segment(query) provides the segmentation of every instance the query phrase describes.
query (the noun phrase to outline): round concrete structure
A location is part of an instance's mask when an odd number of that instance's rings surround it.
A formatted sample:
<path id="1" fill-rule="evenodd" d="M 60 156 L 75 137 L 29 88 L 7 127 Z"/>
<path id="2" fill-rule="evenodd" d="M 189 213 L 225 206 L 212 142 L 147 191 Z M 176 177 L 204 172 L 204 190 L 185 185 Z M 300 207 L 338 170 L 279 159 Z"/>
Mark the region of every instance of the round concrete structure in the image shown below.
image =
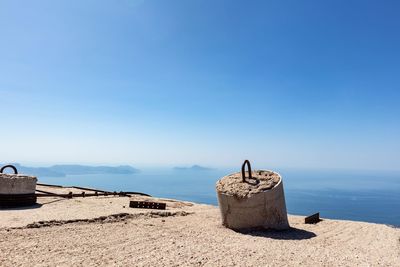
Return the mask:
<path id="1" fill-rule="evenodd" d="M 282 178 L 278 173 L 266 170 L 259 170 L 251 172 L 255 178 L 259 172 L 265 174 L 266 178 L 260 182 L 246 184 L 246 181 L 236 179 L 241 173 L 235 173 L 224 177 L 217 182 L 217 193 L 220 211 L 222 218 L 222 224 L 227 227 L 236 230 L 262 227 L 266 229 L 284 230 L 290 228 L 288 221 L 285 200 Z"/>
<path id="2" fill-rule="evenodd" d="M 17 207 L 33 205 L 36 203 L 36 198 L 35 193 L 36 189 L 37 177 L 17 174 L 15 167 L 9 166 L 14 169 L 16 173 L 14 174 L 10 174 L 0 173 L 0 207 Z M 3 166 L 2 170 L 5 168 Z"/>
<path id="3" fill-rule="evenodd" d="M 6 174 L 0 173 L 0 194 L 34 194 L 36 189 L 37 178 L 33 176 L 22 175 L 18 174 Z"/>

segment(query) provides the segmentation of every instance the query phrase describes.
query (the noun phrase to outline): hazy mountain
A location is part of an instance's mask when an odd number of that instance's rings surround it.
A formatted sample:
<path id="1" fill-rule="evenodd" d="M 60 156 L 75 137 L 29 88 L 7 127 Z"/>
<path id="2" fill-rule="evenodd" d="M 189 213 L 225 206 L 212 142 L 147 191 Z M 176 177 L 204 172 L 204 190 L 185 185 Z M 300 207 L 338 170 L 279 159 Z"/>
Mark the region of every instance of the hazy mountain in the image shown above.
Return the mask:
<path id="1" fill-rule="evenodd" d="M 200 171 L 213 170 L 210 168 L 205 167 L 198 165 L 194 165 L 190 167 L 174 167 L 174 170 L 189 170 Z"/>
<path id="2" fill-rule="evenodd" d="M 17 163 L 12 163 L 17 169 L 19 174 L 24 174 L 38 176 L 60 177 L 64 177 L 66 174 L 50 168 L 46 167 L 31 167 L 23 166 Z M 8 171 L 12 173 L 12 170 L 10 169 L 6 169 L 7 173 Z M 6 164 L 1 164 L 1 166 L 5 165 Z"/>
<path id="3" fill-rule="evenodd" d="M 55 165 L 51 167 L 50 168 L 50 169 L 55 171 L 60 172 L 71 175 L 95 174 L 131 174 L 139 172 L 139 170 L 127 165 L 123 165 L 115 167 L 103 166 L 95 166 L 75 165 Z"/>
<path id="4" fill-rule="evenodd" d="M 130 166 L 126 165 L 118 166 L 114 167 L 106 166 L 97 166 L 75 165 L 56 165 L 49 167 L 29 167 L 23 166 L 17 163 L 12 163 L 17 169 L 20 174 L 25 174 L 32 175 L 40 177 L 48 176 L 49 177 L 63 177 L 67 175 L 77 175 L 100 174 L 131 174 L 138 173 L 139 170 Z M 11 173 L 13 171 L 10 169 Z M 4 164 L 0 165 L 3 166 Z"/>

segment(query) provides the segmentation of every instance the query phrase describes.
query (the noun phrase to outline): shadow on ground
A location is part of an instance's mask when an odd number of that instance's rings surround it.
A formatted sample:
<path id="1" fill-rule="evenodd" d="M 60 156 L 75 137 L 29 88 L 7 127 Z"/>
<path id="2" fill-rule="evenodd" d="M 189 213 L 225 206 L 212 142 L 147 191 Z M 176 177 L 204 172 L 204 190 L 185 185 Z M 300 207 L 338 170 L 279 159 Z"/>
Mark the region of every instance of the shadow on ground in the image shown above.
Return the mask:
<path id="1" fill-rule="evenodd" d="M 42 206 L 42 204 L 34 204 L 34 205 L 18 207 L 1 207 L 0 210 L 25 210 L 41 208 Z"/>
<path id="2" fill-rule="evenodd" d="M 275 230 L 257 229 L 254 229 L 242 231 L 238 231 L 239 233 L 253 236 L 269 238 L 283 240 L 300 240 L 309 239 L 313 238 L 317 236 L 315 233 L 301 229 L 291 227 L 290 229 L 286 230 L 279 231 Z"/>

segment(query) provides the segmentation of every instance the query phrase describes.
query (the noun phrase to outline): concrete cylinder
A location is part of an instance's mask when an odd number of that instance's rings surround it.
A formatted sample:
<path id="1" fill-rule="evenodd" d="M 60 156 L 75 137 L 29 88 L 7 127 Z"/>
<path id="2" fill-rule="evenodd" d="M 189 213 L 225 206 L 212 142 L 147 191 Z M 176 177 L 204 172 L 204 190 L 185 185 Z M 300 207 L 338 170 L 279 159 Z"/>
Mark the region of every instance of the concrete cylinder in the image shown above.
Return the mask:
<path id="1" fill-rule="evenodd" d="M 218 181 L 216 187 L 220 211 L 223 225 L 229 228 L 237 230 L 253 228 L 260 228 L 282 230 L 288 229 L 290 227 L 288 222 L 283 183 L 281 175 L 275 172 L 266 170 L 257 170 L 252 173 L 250 169 L 254 181 L 243 182 L 241 173 L 235 173 L 224 177 Z"/>
<path id="2" fill-rule="evenodd" d="M 18 174 L 6 174 L 0 173 L 0 194 L 34 194 L 36 190 L 36 188 L 37 178 L 33 176 L 22 175 Z"/>
<path id="3" fill-rule="evenodd" d="M 35 195 L 37 179 L 36 177 L 32 176 L 17 174 L 15 167 L 11 166 L 15 170 L 15 174 L 7 174 L 0 172 L 0 207 L 16 207 L 34 205 L 36 202 L 36 197 Z M 3 166 L 2 170 L 5 168 Z"/>

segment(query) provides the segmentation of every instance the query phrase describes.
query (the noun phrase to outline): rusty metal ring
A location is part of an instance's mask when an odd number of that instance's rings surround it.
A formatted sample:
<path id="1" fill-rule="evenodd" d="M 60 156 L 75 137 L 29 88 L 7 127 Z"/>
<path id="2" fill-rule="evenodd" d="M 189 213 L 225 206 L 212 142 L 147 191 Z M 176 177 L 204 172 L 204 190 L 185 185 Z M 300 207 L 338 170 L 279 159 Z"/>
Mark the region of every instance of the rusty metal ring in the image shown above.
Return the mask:
<path id="1" fill-rule="evenodd" d="M 249 179 L 252 179 L 252 175 L 251 166 L 249 160 L 245 160 L 242 166 L 241 172 L 242 176 L 242 181 L 245 182 L 246 182 L 245 168 L 247 164 L 249 175 Z"/>
<path id="2" fill-rule="evenodd" d="M 6 168 L 10 168 L 13 169 L 14 173 L 14 174 L 18 174 L 17 168 L 15 166 L 11 165 L 7 165 L 3 166 L 0 170 L 0 173 L 4 173 L 3 172 Z"/>
<path id="3" fill-rule="evenodd" d="M 252 172 L 250 162 L 247 160 L 245 160 L 242 166 L 241 175 L 242 173 L 242 182 L 245 182 L 250 184 L 255 185 L 259 184 L 260 180 L 252 177 Z M 247 164 L 249 175 L 248 179 L 246 181 L 246 174 L 245 170 Z"/>

